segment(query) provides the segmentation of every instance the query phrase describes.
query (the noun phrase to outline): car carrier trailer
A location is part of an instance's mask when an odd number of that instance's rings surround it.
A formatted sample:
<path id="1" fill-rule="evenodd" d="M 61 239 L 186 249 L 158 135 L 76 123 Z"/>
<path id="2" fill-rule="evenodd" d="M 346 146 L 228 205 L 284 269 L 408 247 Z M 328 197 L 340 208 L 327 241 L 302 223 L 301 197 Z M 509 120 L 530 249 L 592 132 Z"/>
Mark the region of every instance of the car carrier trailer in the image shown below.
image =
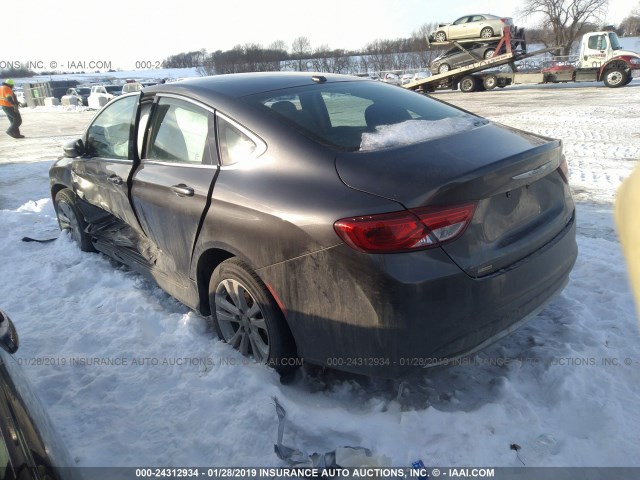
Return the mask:
<path id="1" fill-rule="evenodd" d="M 486 59 L 478 58 L 476 62 L 403 85 L 403 87 L 413 90 L 430 92 L 439 89 L 450 89 L 468 92 L 504 87 L 513 84 L 524 84 L 566 81 L 576 82 L 591 81 L 603 81 L 607 87 L 620 87 L 626 85 L 634 78 L 640 76 L 640 56 L 636 53 L 622 50 L 615 32 L 593 32 L 585 34 L 582 38 L 578 65 L 560 73 L 546 72 L 518 72 L 517 62 L 559 49 L 554 47 L 528 52 L 523 28 L 504 27 L 503 36 L 490 39 L 474 39 L 432 43 L 435 46 L 453 45 L 463 52 L 467 52 L 463 45 L 473 42 L 496 42 L 495 53 L 493 57 Z M 512 72 L 493 71 L 502 65 L 509 65 Z"/>

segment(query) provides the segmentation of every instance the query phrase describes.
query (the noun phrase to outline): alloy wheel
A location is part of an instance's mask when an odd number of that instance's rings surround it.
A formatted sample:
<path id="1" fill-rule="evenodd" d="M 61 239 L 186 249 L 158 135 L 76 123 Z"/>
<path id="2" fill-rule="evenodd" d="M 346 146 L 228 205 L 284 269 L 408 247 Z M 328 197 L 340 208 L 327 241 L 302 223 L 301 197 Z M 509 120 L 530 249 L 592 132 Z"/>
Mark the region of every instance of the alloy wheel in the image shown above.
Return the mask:
<path id="1" fill-rule="evenodd" d="M 256 361 L 262 363 L 266 362 L 270 352 L 268 332 L 264 314 L 259 304 L 249 290 L 236 279 L 224 279 L 218 284 L 215 294 L 215 305 L 217 321 L 224 341 L 240 351 L 244 355 L 253 355 Z"/>
<path id="2" fill-rule="evenodd" d="M 80 227 L 78 220 L 71 206 L 66 202 L 63 201 L 58 203 L 57 215 L 61 229 L 65 229 L 69 230 L 73 240 L 79 244 L 82 242 Z"/>

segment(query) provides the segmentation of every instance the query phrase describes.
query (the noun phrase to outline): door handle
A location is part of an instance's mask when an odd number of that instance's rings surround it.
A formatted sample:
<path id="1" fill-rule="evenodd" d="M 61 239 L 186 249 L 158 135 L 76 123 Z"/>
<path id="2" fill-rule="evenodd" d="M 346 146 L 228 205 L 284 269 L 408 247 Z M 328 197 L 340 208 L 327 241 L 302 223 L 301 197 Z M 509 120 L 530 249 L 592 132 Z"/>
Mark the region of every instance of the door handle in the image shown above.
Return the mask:
<path id="1" fill-rule="evenodd" d="M 181 197 L 187 196 L 192 197 L 190 196 L 194 196 L 194 189 L 184 184 L 179 184 L 171 187 L 172 191 L 177 195 Z"/>
<path id="2" fill-rule="evenodd" d="M 116 175 L 112 175 L 106 179 L 108 180 L 108 181 L 116 185 L 119 185 L 123 183 L 123 179 L 120 177 Z"/>

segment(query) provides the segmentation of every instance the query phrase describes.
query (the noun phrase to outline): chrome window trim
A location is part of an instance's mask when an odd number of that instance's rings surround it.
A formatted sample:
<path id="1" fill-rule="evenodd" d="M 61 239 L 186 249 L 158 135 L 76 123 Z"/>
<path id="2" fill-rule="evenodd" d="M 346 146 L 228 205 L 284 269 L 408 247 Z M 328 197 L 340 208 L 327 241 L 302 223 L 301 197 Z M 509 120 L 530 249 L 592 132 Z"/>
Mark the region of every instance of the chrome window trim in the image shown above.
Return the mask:
<path id="1" fill-rule="evenodd" d="M 157 99 L 166 98 L 172 98 L 184 101 L 195 105 L 208 111 L 213 114 L 216 114 L 216 110 L 210 106 L 192 98 L 172 93 L 164 93 L 160 92 L 154 95 Z"/>
<path id="2" fill-rule="evenodd" d="M 194 168 L 218 168 L 225 169 L 234 168 L 248 161 L 258 158 L 266 152 L 267 148 L 267 144 L 257 135 L 241 124 L 234 120 L 229 116 L 202 102 L 179 94 L 159 92 L 155 95 L 159 102 L 161 98 L 171 98 L 184 101 L 190 103 L 211 113 L 217 117 L 226 121 L 242 132 L 256 144 L 256 149 L 252 155 L 247 159 L 230 165 L 222 165 L 222 159 L 219 159 L 220 165 L 197 164 L 186 162 L 167 162 L 159 160 L 147 159 L 141 159 L 141 164 L 167 165 L 178 166 L 188 166 Z M 219 142 L 217 136 L 217 125 L 215 143 L 217 147 Z M 127 95 L 133 95 L 134 93 Z"/>

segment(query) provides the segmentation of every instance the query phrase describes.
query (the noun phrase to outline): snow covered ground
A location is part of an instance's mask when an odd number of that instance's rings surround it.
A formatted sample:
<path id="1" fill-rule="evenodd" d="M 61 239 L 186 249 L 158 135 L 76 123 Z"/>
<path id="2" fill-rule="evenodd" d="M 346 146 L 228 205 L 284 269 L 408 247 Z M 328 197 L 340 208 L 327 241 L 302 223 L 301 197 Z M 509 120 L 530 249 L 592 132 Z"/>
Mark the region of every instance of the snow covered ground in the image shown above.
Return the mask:
<path id="1" fill-rule="evenodd" d="M 407 466 L 419 458 L 431 466 L 640 466 L 640 334 L 625 268 L 612 220 L 612 203 L 618 186 L 640 159 L 640 79 L 628 86 L 617 90 L 590 83 L 571 90 L 558 86 L 516 87 L 475 94 L 440 93 L 436 96 L 504 124 L 563 139 L 577 201 L 579 256 L 569 284 L 561 296 L 525 327 L 469 360 L 469 364 L 429 370 L 422 378 L 405 383 L 367 379 L 331 372 L 324 376 L 300 375 L 291 385 L 281 385 L 274 370 L 247 363 L 233 350 L 217 340 L 204 321 L 147 280 L 100 255 L 80 252 L 65 234 L 50 244 L 22 243 L 22 236 L 45 237 L 58 234 L 48 190 L 48 168 L 63 143 L 80 133 L 93 114 L 78 112 L 25 110 L 22 141 L 0 137 L 0 305 L 13 318 L 22 340 L 17 356 L 79 466 L 281 466 L 273 450 L 278 425 L 272 397 L 277 396 L 289 415 L 284 444 L 309 452 L 325 452 L 344 445 L 361 446 L 388 457 L 392 466 Z M 510 444 L 521 445 L 518 459 Z"/>

